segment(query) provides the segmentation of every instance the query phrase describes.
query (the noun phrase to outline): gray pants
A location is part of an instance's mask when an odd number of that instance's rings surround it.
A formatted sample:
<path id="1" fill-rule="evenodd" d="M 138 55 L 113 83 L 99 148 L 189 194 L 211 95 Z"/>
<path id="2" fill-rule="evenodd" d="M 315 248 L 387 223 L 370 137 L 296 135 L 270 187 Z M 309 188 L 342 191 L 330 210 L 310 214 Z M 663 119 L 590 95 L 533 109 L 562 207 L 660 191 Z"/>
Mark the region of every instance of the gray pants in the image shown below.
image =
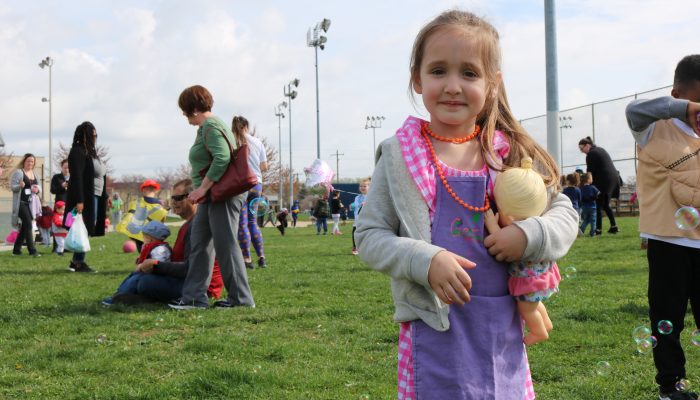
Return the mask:
<path id="1" fill-rule="evenodd" d="M 192 221 L 190 242 L 189 266 L 182 293 L 181 301 L 198 306 L 208 306 L 207 289 L 211 279 L 215 254 L 219 264 L 223 280 L 228 293 L 228 299 L 231 304 L 236 305 L 253 306 L 254 302 L 248 282 L 247 274 L 237 236 L 240 213 L 245 201 L 245 195 L 239 195 L 224 202 L 200 204 Z"/>

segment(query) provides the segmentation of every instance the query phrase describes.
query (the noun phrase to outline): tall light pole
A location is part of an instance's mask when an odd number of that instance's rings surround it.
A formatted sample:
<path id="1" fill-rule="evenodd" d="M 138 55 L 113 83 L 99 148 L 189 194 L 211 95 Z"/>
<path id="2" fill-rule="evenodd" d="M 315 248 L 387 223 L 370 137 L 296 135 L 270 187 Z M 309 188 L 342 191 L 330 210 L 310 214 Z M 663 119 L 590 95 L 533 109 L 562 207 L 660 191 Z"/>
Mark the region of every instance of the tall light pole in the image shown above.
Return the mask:
<path id="1" fill-rule="evenodd" d="M 278 152 L 279 156 L 279 180 L 278 178 L 279 191 L 278 202 L 281 210 L 282 206 L 283 190 L 282 161 L 282 157 L 281 126 L 281 119 L 285 117 L 285 115 L 281 108 L 287 108 L 287 103 L 284 101 L 276 106 L 275 110 L 275 114 L 278 118 L 279 140 L 279 148 Z"/>
<path id="2" fill-rule="evenodd" d="M 45 67 L 49 67 L 49 94 L 48 98 L 42 98 L 42 102 L 49 102 L 49 131 L 48 129 L 49 137 L 49 144 L 48 165 L 49 163 L 48 172 L 48 181 L 53 177 L 52 170 L 52 68 L 54 60 L 48 56 L 38 64 L 40 68 L 44 69 Z"/>
<path id="3" fill-rule="evenodd" d="M 555 0 L 544 0 L 545 32 L 545 47 L 546 69 L 547 136 L 547 150 L 552 156 L 560 167 L 563 166 L 562 160 L 556 158 L 561 157 L 561 146 L 560 137 L 556 137 L 556 131 L 559 111 L 557 61 Z"/>
<path id="4" fill-rule="evenodd" d="M 326 36 L 321 35 L 321 30 L 325 33 L 329 28 L 331 23 L 330 19 L 324 18 L 321 22 L 317 23 L 314 28 L 310 28 L 307 32 L 307 45 L 310 47 L 314 47 L 315 51 L 315 62 L 316 84 L 316 96 L 317 142 L 317 159 L 320 159 L 320 122 L 319 99 L 318 68 L 318 48 L 324 50 L 327 40 Z"/>
<path id="5" fill-rule="evenodd" d="M 299 83 L 299 79 L 295 79 L 291 81 L 283 88 L 284 96 L 289 98 L 289 164 L 290 181 L 289 194 L 289 203 L 290 209 L 293 202 L 293 189 L 294 191 L 293 182 L 292 155 L 292 100 L 296 98 L 297 94 L 297 90 L 292 90 L 292 86 L 298 87 Z"/>
<path id="6" fill-rule="evenodd" d="M 560 166 L 562 174 L 563 172 L 563 167 L 564 163 L 563 154 L 563 145 L 562 147 L 563 140 L 562 138 L 564 129 L 570 129 L 573 127 L 571 123 L 573 117 L 569 116 L 560 116 L 559 119 L 560 125 L 559 123 L 560 137 Z"/>
<path id="7" fill-rule="evenodd" d="M 367 116 L 365 128 L 366 130 L 371 128 L 373 131 L 373 154 L 372 156 L 374 160 L 376 151 L 376 128 L 381 128 L 382 122 L 385 118 L 384 116 Z M 376 159 L 375 162 L 376 165 Z"/>

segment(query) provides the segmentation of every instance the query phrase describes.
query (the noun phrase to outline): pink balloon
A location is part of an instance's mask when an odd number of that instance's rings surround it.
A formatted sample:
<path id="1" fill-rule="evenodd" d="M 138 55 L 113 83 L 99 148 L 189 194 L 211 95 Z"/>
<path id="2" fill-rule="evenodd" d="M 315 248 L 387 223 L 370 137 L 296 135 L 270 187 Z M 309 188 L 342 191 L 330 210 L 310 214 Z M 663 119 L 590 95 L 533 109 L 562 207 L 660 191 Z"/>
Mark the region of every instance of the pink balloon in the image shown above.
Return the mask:
<path id="1" fill-rule="evenodd" d="M 124 242 L 123 247 L 123 252 L 128 253 L 132 253 L 136 251 L 137 249 L 136 243 L 135 242 L 131 240 L 128 240 Z"/>
<path id="2" fill-rule="evenodd" d="M 324 161 L 320 159 L 315 159 L 310 167 L 305 167 L 304 171 L 306 175 L 305 187 L 312 187 L 320 185 L 330 190 L 333 188 L 331 183 L 334 176 L 334 173 L 331 167 Z"/>

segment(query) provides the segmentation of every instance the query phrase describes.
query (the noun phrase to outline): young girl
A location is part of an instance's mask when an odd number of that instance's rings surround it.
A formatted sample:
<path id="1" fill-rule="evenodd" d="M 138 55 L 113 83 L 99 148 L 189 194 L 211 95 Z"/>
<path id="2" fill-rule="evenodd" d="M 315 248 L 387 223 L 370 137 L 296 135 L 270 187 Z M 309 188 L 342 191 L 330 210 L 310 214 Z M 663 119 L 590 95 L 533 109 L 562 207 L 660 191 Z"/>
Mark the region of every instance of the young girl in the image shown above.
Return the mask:
<path id="1" fill-rule="evenodd" d="M 56 249 L 55 251 L 58 256 L 63 256 L 64 252 L 64 248 L 65 240 L 68 231 L 64 225 L 65 202 L 60 200 L 55 202 L 52 220 L 52 229 L 53 233 L 56 243 Z"/>
<path id="2" fill-rule="evenodd" d="M 399 336 L 398 399 L 533 399 L 534 395 L 523 340 L 522 323 L 518 315 L 515 302 L 508 292 L 507 262 L 523 259 L 556 259 L 564 255 L 576 237 L 578 218 L 567 197 L 556 190 L 559 175 L 554 161 L 521 127 L 510 111 L 501 78 L 498 34 L 490 24 L 468 12 L 448 11 L 427 24 L 418 34 L 412 53 L 410 87 L 421 95 L 431 122 L 409 117 L 396 135 L 380 144 L 372 185 L 358 222 L 357 235 L 360 255 L 372 268 L 391 276 L 396 321 L 401 323 Z M 502 166 L 518 166 L 525 154 L 542 161 L 536 165 L 550 191 L 549 203 L 542 216 L 515 222 L 484 239 L 483 213 L 491 207 L 490 197 L 493 180 Z"/>
<path id="3" fill-rule="evenodd" d="M 342 233 L 339 228 L 340 214 L 340 210 L 343 205 L 340 199 L 340 192 L 336 190 L 332 191 L 332 197 L 330 201 L 331 216 L 333 223 L 332 235 L 341 235 Z"/>

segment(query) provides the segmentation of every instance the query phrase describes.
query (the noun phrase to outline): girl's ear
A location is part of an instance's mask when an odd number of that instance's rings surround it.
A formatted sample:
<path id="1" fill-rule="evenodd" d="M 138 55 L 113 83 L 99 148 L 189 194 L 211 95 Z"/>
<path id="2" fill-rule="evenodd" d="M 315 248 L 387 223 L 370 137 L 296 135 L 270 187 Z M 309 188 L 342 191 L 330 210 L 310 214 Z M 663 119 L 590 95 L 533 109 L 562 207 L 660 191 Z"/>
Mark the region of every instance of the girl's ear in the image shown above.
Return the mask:
<path id="1" fill-rule="evenodd" d="M 422 94 L 422 86 L 420 82 L 420 77 L 418 76 L 412 80 L 412 84 L 414 91 L 418 94 Z"/>

